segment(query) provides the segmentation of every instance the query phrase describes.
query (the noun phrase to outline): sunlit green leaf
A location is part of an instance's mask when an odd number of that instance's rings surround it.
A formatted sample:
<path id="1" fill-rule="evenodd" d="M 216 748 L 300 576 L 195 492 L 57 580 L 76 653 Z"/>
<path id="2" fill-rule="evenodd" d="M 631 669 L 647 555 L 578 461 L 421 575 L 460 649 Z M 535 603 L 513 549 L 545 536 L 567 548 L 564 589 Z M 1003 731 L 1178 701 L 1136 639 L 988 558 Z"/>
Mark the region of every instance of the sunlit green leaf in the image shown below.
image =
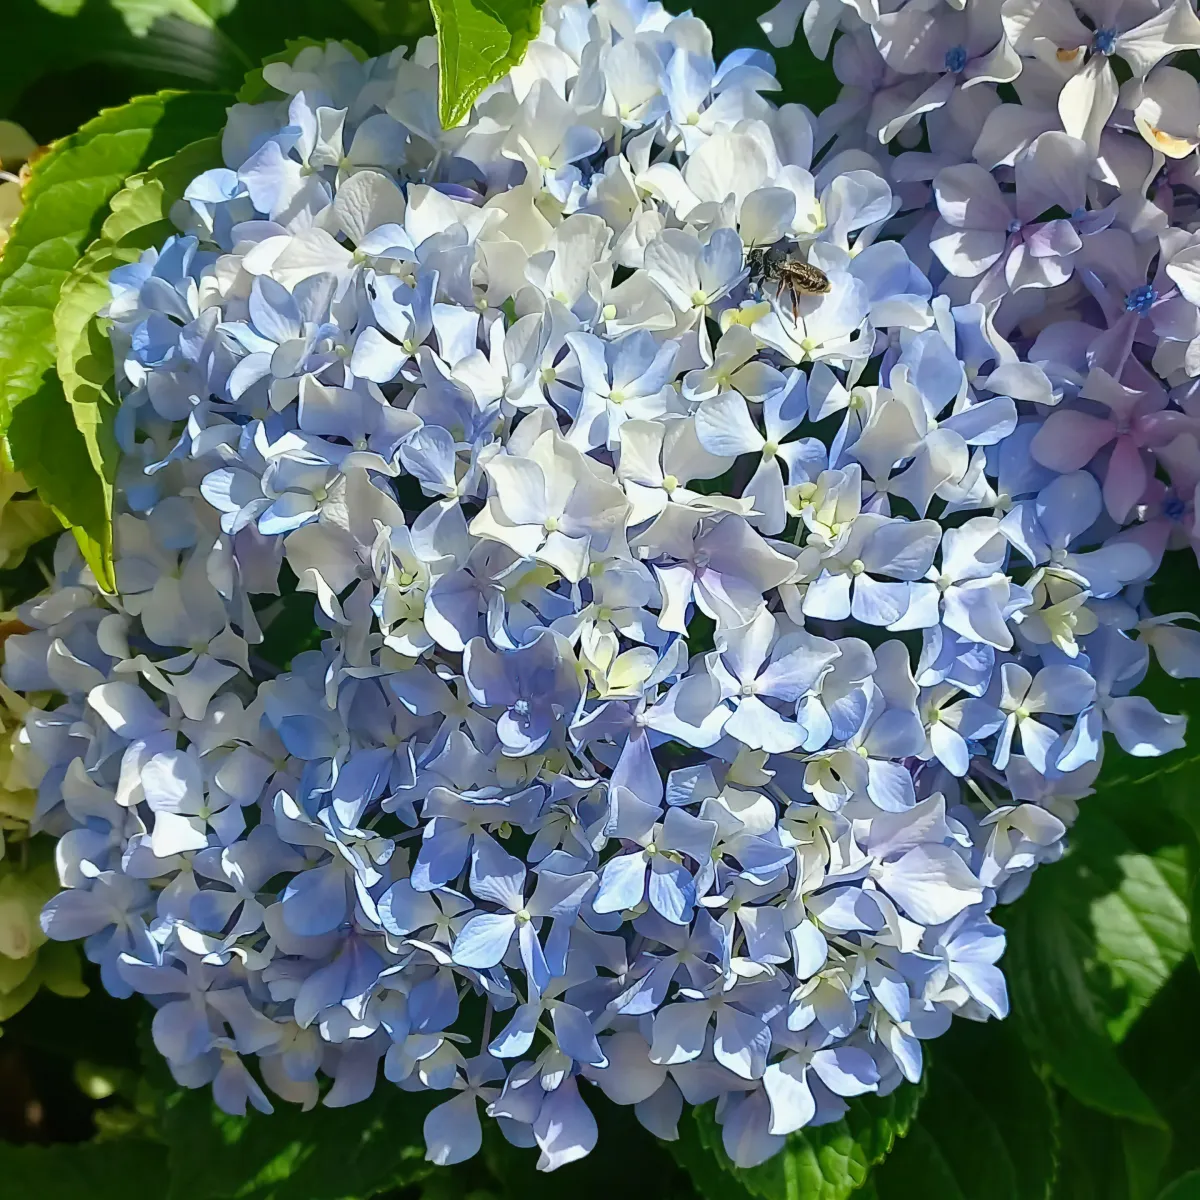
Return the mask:
<path id="1" fill-rule="evenodd" d="M 926 1084 L 905 1084 L 886 1097 L 870 1095 L 849 1099 L 847 1112 L 839 1121 L 826 1125 L 806 1128 L 790 1136 L 783 1151 L 763 1164 L 746 1170 L 734 1166 L 722 1146 L 721 1131 L 708 1104 L 681 1117 L 679 1142 L 667 1144 L 706 1200 L 743 1200 L 746 1196 L 764 1200 L 843 1200 L 864 1183 L 872 1167 L 882 1162 L 912 1124 Z"/>
<path id="2" fill-rule="evenodd" d="M 520 61 L 530 40 L 537 35 L 540 24 L 541 0 L 430 0 L 437 28 L 439 51 L 439 113 L 443 127 L 452 128 L 463 121 L 480 93 Z"/>
<path id="3" fill-rule="evenodd" d="M 381 1192 L 416 1183 L 436 1169 L 426 1160 L 422 1124 L 430 1100 L 391 1086 L 380 1087 L 367 1102 L 342 1108 L 321 1108 L 307 1113 L 279 1101 L 276 1113 L 232 1117 L 216 1109 L 207 1089 L 180 1094 L 172 1099 L 163 1120 L 170 1168 L 170 1188 L 163 1190 L 164 1200 L 364 1200 Z"/>
<path id="4" fill-rule="evenodd" d="M 60 290 L 86 245 L 97 235 L 111 198 L 129 177 L 202 135 L 220 128 L 229 98 L 219 93 L 164 92 L 102 113 L 74 134 L 54 144 L 49 153 L 35 163 L 25 194 L 25 208 L 14 225 L 0 264 L 0 434 L 6 429 L 17 405 L 37 391 L 55 358 L 53 316 Z"/>

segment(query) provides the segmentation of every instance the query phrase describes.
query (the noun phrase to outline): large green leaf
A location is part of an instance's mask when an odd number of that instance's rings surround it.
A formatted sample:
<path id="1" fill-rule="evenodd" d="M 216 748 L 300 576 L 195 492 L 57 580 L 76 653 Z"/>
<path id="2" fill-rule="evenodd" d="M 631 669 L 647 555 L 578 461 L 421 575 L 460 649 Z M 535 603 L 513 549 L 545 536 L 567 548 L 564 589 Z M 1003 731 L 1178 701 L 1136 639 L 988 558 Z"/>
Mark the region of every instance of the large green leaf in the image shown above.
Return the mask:
<path id="1" fill-rule="evenodd" d="M 430 0 L 437 29 L 439 52 L 439 113 L 443 127 L 451 128 L 464 121 L 479 93 L 521 61 L 530 40 L 537 35 L 540 24 L 541 0 Z"/>
<path id="2" fill-rule="evenodd" d="M 91 461 L 86 441 L 75 425 L 73 413 L 57 377 L 49 372 L 36 393 L 18 408 L 7 431 L 12 458 L 32 486 L 71 528 L 98 580 L 111 588 L 111 530 L 104 487 Z"/>
<path id="3" fill-rule="evenodd" d="M 1154 854 L 1120 853 L 1115 860 L 1123 878 L 1116 889 L 1091 903 L 1091 921 L 1096 934 L 1097 959 L 1110 969 L 1114 990 L 1126 997 L 1121 1011 L 1106 1022 L 1112 1040 L 1121 1041 L 1140 1012 L 1146 1007 L 1189 951 L 1190 938 L 1187 896 L 1187 876 L 1185 847 L 1166 847 Z"/>
<path id="4" fill-rule="evenodd" d="M 1025 895 L 1002 917 L 1008 932 L 1008 949 L 1004 960 L 1015 1022 L 1029 1049 L 1079 1101 L 1109 1115 L 1153 1126 L 1162 1125 L 1162 1118 L 1119 1059 L 1106 1024 L 1106 1006 L 1092 967 L 1097 957 L 1097 939 L 1090 919 L 1090 905 L 1118 889 L 1119 881 L 1111 878 L 1116 862 L 1090 861 L 1077 848 L 1064 862 L 1038 872 Z"/>
<path id="5" fill-rule="evenodd" d="M 1110 1116 L 1162 1130 L 1164 1121 L 1117 1053 L 1116 1046 L 1184 959 L 1189 943 L 1186 864 L 1195 842 L 1197 796 L 1192 782 L 1200 744 L 1200 681 L 1170 679 L 1156 666 L 1142 690 L 1165 712 L 1183 712 L 1193 718 L 1186 749 L 1160 759 L 1134 759 L 1112 744 L 1094 796 L 1083 799 L 1064 862 L 1039 870 L 1025 895 L 1009 909 L 997 912 L 1010 933 L 1005 965 L 1013 1003 L 1013 1018 L 1032 1053 L 1078 1101 Z M 1177 590 L 1194 596 L 1198 580 L 1194 557 L 1175 553 L 1167 558 L 1151 596 L 1151 607 L 1169 612 Z"/>
<path id="6" fill-rule="evenodd" d="M 1133 1024 L 1117 1052 L 1124 1065 L 1170 1126 L 1170 1132 L 1108 1117 L 1062 1093 L 1060 1097 L 1060 1166 L 1054 1200 L 1155 1200 L 1164 1182 L 1200 1167 L 1200 1141 L 1194 1136 L 1200 1105 L 1200 1027 L 1194 1017 L 1200 1006 L 1200 976 L 1191 960 L 1185 959 Z"/>
<path id="7" fill-rule="evenodd" d="M 1014 1031 L 1004 1022 L 973 1023 L 957 1020 L 950 1031 L 927 1049 L 929 1083 L 916 1122 L 886 1161 L 871 1174 L 877 1200 L 904 1200 L 921 1195 L 942 1200 L 1045 1200 L 1053 1186 L 1057 1164 L 1057 1116 L 1048 1084 L 1037 1075 Z"/>
<path id="8" fill-rule="evenodd" d="M 111 347 L 95 316 L 109 300 L 108 276 L 113 269 L 135 260 L 143 249 L 159 244 L 174 231 L 168 213 L 193 177 L 220 162 L 219 140 L 209 138 L 200 140 L 132 179 L 114 196 L 99 239 L 83 255 L 63 285 L 54 315 L 58 378 L 99 484 L 98 507 L 96 488 L 90 488 L 86 520 L 77 520 L 87 537 L 80 542 L 96 575 L 107 587 L 112 585 L 110 566 L 112 551 L 111 514 L 119 451 L 113 429 L 118 404 Z"/>
<path id="9" fill-rule="evenodd" d="M 864 1183 L 872 1167 L 885 1160 L 897 1139 L 909 1132 L 926 1084 L 904 1085 L 886 1097 L 868 1096 L 849 1099 L 847 1112 L 839 1121 L 823 1126 L 806 1128 L 790 1136 L 783 1151 L 760 1166 L 744 1170 L 733 1165 L 724 1149 L 711 1106 L 697 1107 L 680 1120 L 680 1142 L 667 1144 L 678 1161 L 690 1173 L 699 1191 L 709 1200 L 741 1200 L 744 1196 L 765 1200 L 843 1200 Z"/>
<path id="10" fill-rule="evenodd" d="M 163 92 L 105 112 L 53 146 L 35 165 L 25 193 L 25 208 L 15 224 L 0 263 L 0 434 L 6 430 L 18 405 L 39 390 L 54 359 L 53 313 L 63 284 L 87 244 L 97 235 L 109 201 L 129 176 L 221 126 L 229 97 L 218 93 Z"/>
<path id="11" fill-rule="evenodd" d="M 415 37 L 427 32 L 430 15 L 427 5 L 421 0 L 344 0 L 350 9 L 384 39 Z"/>
<path id="12" fill-rule="evenodd" d="M 1059 1092 L 1058 1111 L 1059 1168 L 1052 1200 L 1132 1200 L 1126 1165 L 1126 1156 L 1122 1133 L 1127 1124 L 1106 1116 L 1080 1103 L 1064 1092 Z"/>
<path id="13" fill-rule="evenodd" d="M 202 26 L 210 26 L 215 17 L 224 15 L 236 6 L 237 0 L 112 0 L 113 8 L 120 13 L 131 33 L 137 36 L 144 36 L 156 20 L 174 16 Z M 38 0 L 42 7 L 56 15 L 74 17 L 84 7 L 84 0 Z"/>
<path id="14" fill-rule="evenodd" d="M 368 1101 L 342 1108 L 320 1108 L 306 1113 L 280 1102 L 274 1114 L 232 1117 L 217 1110 L 207 1089 L 175 1095 L 169 1103 L 162 1124 L 168 1147 L 170 1185 L 159 1193 L 161 1200 L 363 1200 L 389 1189 L 413 1185 L 437 1169 L 426 1161 L 422 1125 L 430 1100 L 383 1083 Z"/>
<path id="15" fill-rule="evenodd" d="M 165 1148 L 143 1138 L 116 1141 L 42 1146 L 15 1146 L 0 1141 L 0 1178 L 3 1182 L 3 1194 L 13 1200 L 137 1200 L 157 1200 L 162 1196 L 166 1164 Z"/>
<path id="16" fill-rule="evenodd" d="M 1172 1181 L 1159 1195 L 1159 1200 L 1200 1200 L 1200 1171 L 1193 1171 Z"/>
<path id="17" fill-rule="evenodd" d="M 197 136 L 220 129 L 229 97 L 215 93 L 163 93 L 105 113 L 57 146 L 36 167 L 27 192 L 27 202 L 0 266 L 0 431 L 6 427 L 13 462 L 71 527 L 101 586 L 112 589 L 112 493 L 118 456 L 112 426 L 117 400 L 111 388 L 112 355 L 92 318 L 107 300 L 107 273 L 168 233 L 167 209 L 196 171 L 217 161 L 208 143 L 203 162 L 193 152 L 143 178 L 131 179 L 119 200 L 116 193 L 130 175 L 179 151 Z M 84 240 L 98 232 L 102 238 L 81 258 Z M 111 202 L 116 206 L 101 227 Z"/>
<path id="18" fill-rule="evenodd" d="M 1200 1023 L 1195 1018 L 1200 1009 L 1200 972 L 1193 961 L 1186 958 L 1139 1016 L 1119 1048 L 1119 1056 L 1170 1126 L 1172 1137 L 1166 1162 L 1162 1163 L 1164 1179 L 1200 1168 L 1200 1139 L 1195 1135 L 1200 1117 Z M 1129 1144 L 1126 1153 L 1147 1148 Z"/>
<path id="19" fill-rule="evenodd" d="M 236 7 L 237 0 L 112 0 L 113 6 L 121 15 L 134 36 L 145 36 L 157 20 L 174 16 L 204 27 L 211 27 L 216 17 L 225 15 Z"/>

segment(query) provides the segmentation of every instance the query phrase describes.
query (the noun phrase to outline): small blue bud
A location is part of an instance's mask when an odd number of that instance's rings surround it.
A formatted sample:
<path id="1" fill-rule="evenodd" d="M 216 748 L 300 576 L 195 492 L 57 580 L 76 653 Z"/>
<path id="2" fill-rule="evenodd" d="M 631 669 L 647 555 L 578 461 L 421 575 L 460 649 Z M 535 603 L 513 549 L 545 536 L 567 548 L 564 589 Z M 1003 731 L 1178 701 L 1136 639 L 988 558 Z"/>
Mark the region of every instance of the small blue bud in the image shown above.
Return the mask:
<path id="1" fill-rule="evenodd" d="M 944 61 L 946 70 L 955 73 L 962 71 L 966 65 L 968 58 L 966 48 L 961 45 L 956 45 L 946 52 Z"/>
<path id="2" fill-rule="evenodd" d="M 1147 315 L 1151 307 L 1158 298 L 1158 293 L 1151 285 L 1147 284 L 1134 289 L 1127 294 L 1124 306 L 1126 312 L 1135 312 L 1141 316 Z"/>

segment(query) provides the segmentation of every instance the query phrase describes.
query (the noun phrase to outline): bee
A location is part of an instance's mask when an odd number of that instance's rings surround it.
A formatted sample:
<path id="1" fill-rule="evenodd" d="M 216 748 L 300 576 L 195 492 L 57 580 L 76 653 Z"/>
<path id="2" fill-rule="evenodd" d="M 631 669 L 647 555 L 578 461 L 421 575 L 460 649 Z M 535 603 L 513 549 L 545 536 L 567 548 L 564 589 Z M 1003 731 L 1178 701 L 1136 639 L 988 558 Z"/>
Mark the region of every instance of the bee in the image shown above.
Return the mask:
<path id="1" fill-rule="evenodd" d="M 785 240 L 768 247 L 757 247 L 750 250 L 747 256 L 750 284 L 760 289 L 767 285 L 773 285 L 781 297 L 784 292 L 790 293 L 793 318 L 797 315 L 798 298 L 802 295 L 823 295 L 830 291 L 830 281 L 826 274 L 800 257 L 800 249 L 797 243 Z"/>

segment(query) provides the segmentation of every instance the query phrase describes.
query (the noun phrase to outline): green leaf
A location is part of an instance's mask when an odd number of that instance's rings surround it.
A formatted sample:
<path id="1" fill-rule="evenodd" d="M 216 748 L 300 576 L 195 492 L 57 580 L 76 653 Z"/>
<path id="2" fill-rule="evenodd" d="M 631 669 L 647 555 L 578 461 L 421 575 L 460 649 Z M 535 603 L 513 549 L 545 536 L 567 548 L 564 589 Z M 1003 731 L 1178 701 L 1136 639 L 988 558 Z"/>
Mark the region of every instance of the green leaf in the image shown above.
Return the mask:
<path id="1" fill-rule="evenodd" d="M 697 1200 L 697 1191 L 688 1172 L 678 1166 L 661 1141 L 648 1132 L 636 1119 L 632 1106 L 615 1105 L 587 1082 L 580 1087 L 597 1123 L 598 1141 L 588 1156 L 548 1172 L 537 1171 L 538 1149 L 514 1146 L 503 1137 L 495 1120 L 484 1120 L 482 1152 L 473 1159 L 453 1169 L 435 1171 L 422 1186 L 422 1200 L 613 1200 L 614 1184 L 612 1172 L 597 1168 L 619 1157 L 621 1178 L 646 1182 L 651 1200 Z"/>
<path id="2" fill-rule="evenodd" d="M 208 93 L 163 93 L 105 113 L 56 147 L 35 168 L 26 208 L 13 230 L 25 256 L 0 259 L 0 371 L 6 354 L 22 364 L 0 387 L 0 421 L 7 425 L 12 461 L 73 530 L 81 548 L 102 587 L 113 589 L 111 509 L 118 454 L 112 427 L 116 409 L 111 353 L 92 319 L 108 298 L 107 273 L 172 231 L 166 219 L 169 206 L 196 171 L 215 162 L 212 142 L 206 144 L 203 160 L 193 151 L 130 183 L 119 199 L 115 193 L 130 173 L 179 150 L 197 134 L 221 128 L 228 96 Z M 82 238 L 99 231 L 103 239 L 80 258 Z M 102 227 L 99 222 L 110 202 L 115 205 Z M 57 380 L 48 368 L 57 365 Z"/>
<path id="3" fill-rule="evenodd" d="M 131 32 L 136 36 L 145 36 L 155 22 L 163 18 L 177 17 L 203 27 L 212 27 L 214 16 L 224 15 L 236 5 L 236 0 L 215 6 L 210 0 L 137 0 L 111 0 L 114 8 L 120 13 Z"/>
<path id="4" fill-rule="evenodd" d="M 1113 987 L 1127 994 L 1122 1011 L 1107 1021 L 1108 1032 L 1115 1043 L 1121 1041 L 1140 1012 L 1145 1008 L 1189 951 L 1190 939 L 1188 910 L 1185 900 L 1187 889 L 1186 853 L 1183 847 L 1167 847 L 1155 854 L 1123 853 L 1115 858 L 1123 877 L 1117 889 L 1091 903 L 1091 920 L 1096 933 L 1097 959 L 1111 971 Z"/>
<path id="5" fill-rule="evenodd" d="M 1200 872 L 1197 872 L 1190 886 L 1188 903 L 1190 923 L 1191 949 L 1195 960 L 1200 964 Z"/>
<path id="6" fill-rule="evenodd" d="M 408 38 L 426 33 L 429 14 L 425 5 L 408 0 L 345 0 L 346 5 L 383 38 L 399 37 Z"/>
<path id="7" fill-rule="evenodd" d="M 200 140 L 130 180 L 113 198 L 99 238 L 82 257 L 64 283 L 54 315 L 58 377 L 99 483 L 100 507 L 89 509 L 86 521 L 79 521 L 89 538 L 80 544 L 100 582 L 111 589 L 111 511 L 119 452 L 113 428 L 118 408 L 111 347 L 95 316 L 111 297 L 107 280 L 112 269 L 136 260 L 140 251 L 160 243 L 176 230 L 169 220 L 169 211 L 194 176 L 221 163 L 218 138 Z"/>
<path id="8" fill-rule="evenodd" d="M 156 20 L 174 16 L 204 27 L 211 27 L 214 18 L 226 15 L 235 8 L 238 0 L 111 0 L 112 8 L 120 13 L 131 33 L 138 37 L 145 36 Z M 37 0 L 41 6 L 56 15 L 74 18 L 83 8 L 86 0 Z"/>
<path id="9" fill-rule="evenodd" d="M 1037 1074 L 1008 1023 L 955 1021 L 950 1031 L 927 1047 L 929 1083 L 916 1122 L 886 1161 L 871 1174 L 878 1200 L 901 1200 L 922 1195 L 941 1200 L 1042 1200 L 1052 1192 L 1057 1164 L 1057 1116 L 1049 1087 Z"/>
<path id="10" fill-rule="evenodd" d="M 540 26 L 541 0 L 430 0 L 437 30 L 439 53 L 439 116 L 444 129 L 453 128 L 463 121 L 481 92 L 521 61 L 530 40 L 536 36 Z"/>
<path id="11" fill-rule="evenodd" d="M 91 461 L 86 441 L 75 425 L 73 413 L 58 379 L 49 372 L 36 393 L 16 410 L 8 430 L 10 453 L 29 483 L 71 528 L 87 560 L 110 589 L 113 581 L 105 564 L 111 561 L 111 529 L 103 484 Z"/>
<path id="12" fill-rule="evenodd" d="M 736 1168 L 725 1152 L 711 1106 L 696 1107 L 680 1121 L 680 1142 L 667 1144 L 679 1163 L 692 1175 L 693 1181 L 707 1200 L 732 1200 L 750 1196 L 759 1200 L 843 1200 L 864 1183 L 871 1168 L 886 1159 L 895 1142 L 909 1132 L 926 1084 L 904 1085 L 886 1097 L 868 1096 L 849 1099 L 847 1113 L 838 1121 L 824 1126 L 807 1128 L 789 1136 L 784 1151 L 759 1166 L 748 1169 Z"/>
<path id="13" fill-rule="evenodd" d="M 1171 1182 L 1159 1195 L 1158 1200 L 1200 1200 L 1200 1171 L 1191 1171 Z"/>
<path id="14" fill-rule="evenodd" d="M 1122 1131 L 1125 1124 L 1079 1103 L 1066 1093 L 1060 1093 L 1058 1106 L 1059 1168 L 1053 1196 L 1055 1200 L 1130 1200 L 1131 1195 L 1127 1177 Z"/>
<path id="15" fill-rule="evenodd" d="M 97 235 L 109 201 L 129 176 L 223 124 L 228 97 L 223 94 L 163 92 L 102 113 L 70 136 L 58 142 L 34 166 L 25 193 L 25 208 L 15 224 L 0 263 L 0 433 L 4 433 L 18 405 L 37 392 L 54 360 L 53 312 L 62 286 L 85 246 Z"/>
<path id="16" fill-rule="evenodd" d="M 997 912 L 1010 936 L 1004 965 L 1009 982 L 1014 1020 L 1031 1052 L 1078 1101 L 1114 1118 L 1134 1122 L 1159 1133 L 1145 1135 L 1154 1146 L 1138 1151 L 1138 1159 L 1157 1157 L 1164 1119 L 1116 1048 L 1183 961 L 1189 944 L 1186 863 L 1196 830 L 1195 764 L 1200 736 L 1200 682 L 1170 680 L 1156 666 L 1141 691 L 1165 712 L 1184 712 L 1194 717 L 1188 748 L 1159 760 L 1131 758 L 1113 744 L 1094 796 L 1082 800 L 1065 861 L 1038 872 L 1025 895 L 1009 909 Z M 1170 594 L 1182 582 L 1194 597 L 1197 580 L 1194 557 L 1169 555 L 1150 605 L 1160 611 L 1171 611 Z M 1131 1187 L 1145 1191 L 1139 1168 L 1131 1171 Z M 1126 1130 L 1120 1135 L 1128 1140 L 1141 1136 Z"/>
<path id="17" fill-rule="evenodd" d="M 1170 1125 L 1172 1140 L 1163 1178 L 1170 1178 L 1200 1167 L 1200 1139 L 1196 1135 L 1196 1123 L 1200 1108 L 1200 1023 L 1195 1020 L 1200 1008 L 1200 972 L 1190 957 L 1182 963 L 1138 1018 L 1119 1048 L 1120 1058 Z M 1139 1149 L 1130 1145 L 1127 1152 Z"/>
<path id="18" fill-rule="evenodd" d="M 166 1167 L 165 1148 L 144 1138 L 100 1142 L 43 1146 L 18 1146 L 0 1142 L 0 1177 L 4 1182 L 4 1194 L 16 1200 L 91 1200 L 159 1200 Z"/>
<path id="19" fill-rule="evenodd" d="M 168 1147 L 170 1184 L 159 1192 L 160 1200 L 361 1200 L 388 1189 L 413 1185 L 437 1169 L 426 1161 L 422 1125 L 430 1100 L 383 1084 L 367 1101 L 341 1108 L 318 1108 L 306 1113 L 278 1101 L 275 1113 L 232 1117 L 217 1110 L 207 1088 L 173 1095 L 163 1117 L 163 1131 Z"/>
<path id="20" fill-rule="evenodd" d="M 1110 893 L 1114 885 L 1097 876 L 1084 856 L 1074 851 L 1064 862 L 1037 873 L 1024 896 L 1002 917 L 1009 936 L 1005 962 L 1014 1020 L 1029 1049 L 1078 1100 L 1112 1116 L 1154 1126 L 1161 1125 L 1162 1118 L 1119 1059 L 1105 1024 L 1105 1013 L 1088 965 L 1096 956 L 1096 938 L 1089 919 L 1088 903 Z"/>

